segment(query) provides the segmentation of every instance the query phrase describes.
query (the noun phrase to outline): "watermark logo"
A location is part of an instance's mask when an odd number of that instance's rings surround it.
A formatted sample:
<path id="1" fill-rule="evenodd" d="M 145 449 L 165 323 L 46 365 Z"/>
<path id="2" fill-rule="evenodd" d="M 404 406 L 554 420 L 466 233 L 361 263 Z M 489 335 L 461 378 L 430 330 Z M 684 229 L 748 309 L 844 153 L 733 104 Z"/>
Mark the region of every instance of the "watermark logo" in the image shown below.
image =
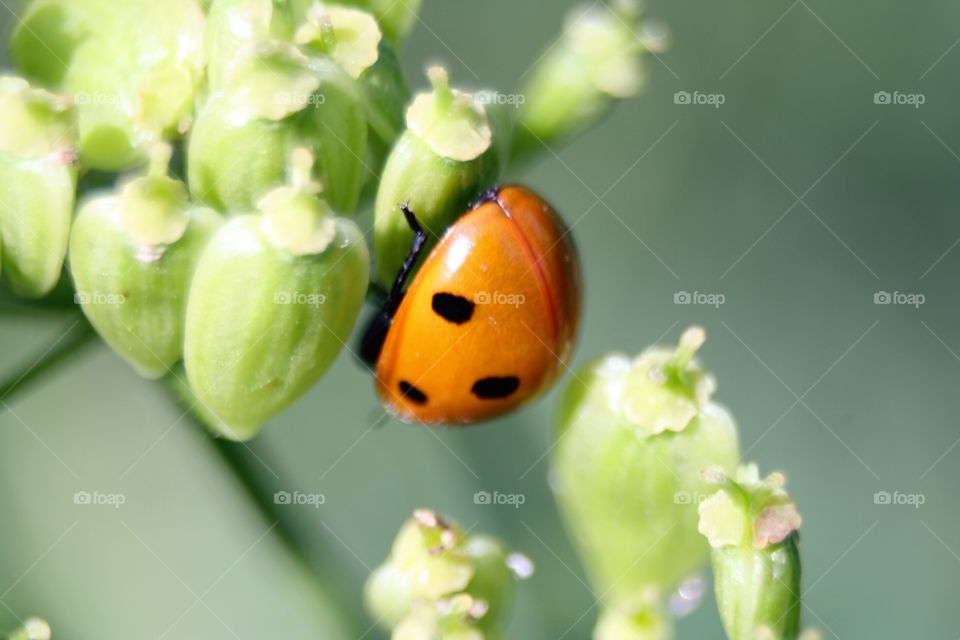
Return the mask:
<path id="1" fill-rule="evenodd" d="M 673 497 L 673 503 L 679 505 L 698 505 L 709 497 L 710 495 L 699 492 L 677 491 Z"/>
<path id="2" fill-rule="evenodd" d="M 83 506 L 107 506 L 119 509 L 122 505 L 126 503 L 126 498 L 125 494 L 119 493 L 105 493 L 98 491 L 78 491 L 73 496 L 73 504 Z"/>
<path id="3" fill-rule="evenodd" d="M 925 504 L 926 500 L 925 494 L 919 493 L 904 493 L 897 491 L 892 492 L 884 491 L 879 491 L 873 494 L 873 501 L 875 505 L 886 506 L 911 506 L 918 509 Z"/>
<path id="4" fill-rule="evenodd" d="M 724 294 L 720 293 L 678 291 L 673 295 L 674 304 L 683 305 L 712 306 L 717 309 L 725 303 L 726 299 Z"/>
<path id="5" fill-rule="evenodd" d="M 891 292 L 883 291 L 879 291 L 874 293 L 874 304 L 879 305 L 890 305 L 911 306 L 916 309 L 925 303 L 925 295 L 921 293 L 910 293 L 897 291 Z"/>
<path id="6" fill-rule="evenodd" d="M 281 91 L 274 95 L 274 103 L 281 106 L 298 106 L 302 108 L 309 106 L 317 106 L 325 104 L 326 100 L 325 94 L 317 93 L 308 94 L 295 92 L 285 92 Z"/>
<path id="7" fill-rule="evenodd" d="M 326 502 L 325 494 L 316 493 L 305 493 L 298 491 L 291 492 L 285 491 L 277 491 L 274 495 L 274 503 L 278 505 L 307 506 L 318 508 Z"/>
<path id="8" fill-rule="evenodd" d="M 502 493 L 498 491 L 491 492 L 483 491 L 477 491 L 474 495 L 474 504 L 479 505 L 508 505 L 518 509 L 526 502 L 526 498 L 525 494 L 512 494 Z"/>
<path id="9" fill-rule="evenodd" d="M 279 291 L 274 294 L 274 303 L 280 305 L 288 305 L 311 306 L 316 307 L 322 305 L 326 302 L 326 296 L 323 294 L 294 291 Z"/>
<path id="10" fill-rule="evenodd" d="M 88 92 L 78 92 L 73 95 L 73 101 L 76 106 L 85 106 L 89 105 L 98 106 L 120 106 L 121 102 L 121 97 L 118 93 Z"/>
<path id="11" fill-rule="evenodd" d="M 514 94 L 506 93 L 490 90 L 484 90 L 475 94 L 476 101 L 483 105 L 491 105 L 519 107 L 526 103 L 526 95 L 518 93 Z"/>
<path id="12" fill-rule="evenodd" d="M 874 94 L 873 102 L 877 105 L 910 106 L 918 109 L 926 102 L 926 98 L 925 94 L 919 93 L 905 93 L 898 91 L 889 92 L 887 91 L 879 91 Z"/>
<path id="13" fill-rule="evenodd" d="M 79 291 L 74 294 L 74 303 L 80 305 L 97 305 L 118 306 L 126 303 L 126 298 L 123 294 L 113 293 L 93 292 Z"/>
<path id="14" fill-rule="evenodd" d="M 501 305 L 517 307 L 525 304 L 525 295 L 521 294 L 506 293 L 495 291 L 493 292 L 479 292 L 474 295 L 474 303 L 478 305 Z"/>
<path id="15" fill-rule="evenodd" d="M 710 106 L 718 109 L 726 102 L 726 98 L 725 94 L 719 93 L 705 93 L 698 91 L 688 92 L 683 90 L 675 92 L 673 100 L 675 105 L 694 106 Z"/>

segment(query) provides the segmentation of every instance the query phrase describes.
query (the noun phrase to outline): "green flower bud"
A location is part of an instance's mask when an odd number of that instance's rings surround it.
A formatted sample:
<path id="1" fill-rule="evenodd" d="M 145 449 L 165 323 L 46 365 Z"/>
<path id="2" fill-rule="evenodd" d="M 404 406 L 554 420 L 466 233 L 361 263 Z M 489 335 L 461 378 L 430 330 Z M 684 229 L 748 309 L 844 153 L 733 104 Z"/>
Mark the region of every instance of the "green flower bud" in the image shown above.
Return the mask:
<path id="1" fill-rule="evenodd" d="M 335 62 L 355 80 L 369 68 L 375 64 L 379 56 L 379 46 L 382 36 L 377 23 L 371 15 L 363 11 L 346 7 L 317 3 L 307 12 L 307 22 L 300 27 L 295 35 L 295 42 L 311 53 L 318 53 L 327 56 Z"/>
<path id="2" fill-rule="evenodd" d="M 686 330 L 676 350 L 653 347 L 632 360 L 622 355 L 612 355 L 596 361 L 577 374 L 563 395 L 552 459 L 552 478 L 557 500 L 597 592 L 605 594 L 605 602 L 617 611 L 614 616 L 631 620 L 651 609 L 649 603 L 663 598 L 706 562 L 708 548 L 697 530 L 696 499 L 708 489 L 700 471 L 711 464 L 731 469 L 739 458 L 735 424 L 727 411 L 709 399 L 714 389 L 713 380 L 693 358 L 705 337 L 701 328 Z"/>
<path id="3" fill-rule="evenodd" d="M 0 201 L 0 238 L 3 244 L 2 259 L 3 269 L 16 294 L 27 297 L 41 297 L 51 291 L 60 278 L 69 235 L 77 180 L 73 114 L 67 101 L 45 91 L 31 88 L 24 79 L 0 76 L 0 183 L 4 186 Z"/>
<path id="4" fill-rule="evenodd" d="M 476 627 L 477 621 L 483 618 L 486 612 L 484 603 L 473 598 L 467 594 L 459 594 L 447 600 L 441 600 L 435 603 L 419 602 L 415 603 L 410 614 L 401 620 L 391 634 L 391 640 L 491 640 L 498 637 L 484 632 Z"/>
<path id="5" fill-rule="evenodd" d="M 422 0 L 339 0 L 329 4 L 336 5 L 355 6 L 373 15 L 378 23 L 385 37 L 392 45 L 397 46 L 401 44 L 419 19 L 418 15 L 422 5 Z M 308 13 L 318 0 L 291 0 L 294 7 L 298 9 L 301 15 Z"/>
<path id="6" fill-rule="evenodd" d="M 113 171 L 127 168 L 147 160 L 150 148 L 165 137 L 175 136 L 189 128 L 196 90 L 203 80 L 205 16 L 195 0 L 126 0 L 122 3 L 99 0 L 34 0 L 28 4 L 11 40 L 12 55 L 26 74 L 73 97 L 77 110 L 80 160 L 84 167 Z"/>
<path id="7" fill-rule="evenodd" d="M 633 26 L 637 13 L 632 0 L 622 0 L 614 6 L 599 3 L 574 9 L 568 16 L 562 38 L 538 62 L 521 92 L 525 97 L 514 149 L 515 156 L 523 156 L 545 144 L 553 144 L 585 130 L 597 123 L 618 101 L 637 94 L 645 82 L 640 57 L 645 50 L 660 46 L 655 36 L 649 33 L 641 35 Z"/>
<path id="8" fill-rule="evenodd" d="M 434 243 L 446 227 L 450 225 L 484 189 L 492 185 L 503 169 L 487 111 L 475 95 L 451 89 L 446 71 L 441 67 L 432 67 L 428 72 L 433 88 L 432 92 L 419 94 L 406 112 L 407 128 L 391 152 L 385 165 L 375 204 L 374 239 L 377 282 L 386 289 L 392 283 L 409 250 L 414 235 L 398 206 L 404 202 L 416 213 L 418 220 L 431 235 Z"/>
<path id="9" fill-rule="evenodd" d="M 214 92 L 224 87 L 232 76 L 239 60 L 242 62 L 247 49 L 253 46 L 274 40 L 291 41 L 295 28 L 295 19 L 288 3 L 271 0 L 213 0 L 208 14 L 206 36 L 207 70 L 208 84 Z"/>
<path id="10" fill-rule="evenodd" d="M 610 608 L 602 611 L 593 634 L 594 640 L 671 640 L 673 636 L 672 622 L 663 610 L 659 592 L 650 592 L 646 601 L 640 600 L 630 607 Z"/>
<path id="11" fill-rule="evenodd" d="M 70 69 L 75 53 L 91 35 L 95 25 L 110 19 L 109 3 L 95 0 L 27 0 L 19 4 L 19 22 L 12 26 L 8 43 L 11 60 L 27 78 L 49 87 L 62 87 Z"/>
<path id="12" fill-rule="evenodd" d="M 356 208 L 363 182 L 367 137 L 367 127 L 360 90 L 355 80 L 329 59 L 308 57 L 291 45 L 274 42 L 248 49 L 246 58 L 234 72 L 229 87 L 209 101 L 199 114 L 192 133 L 188 149 L 190 188 L 194 198 L 218 209 L 236 212 L 249 211 L 266 192 L 283 182 L 286 162 L 295 147 L 306 146 L 317 159 L 316 175 L 324 187 L 325 198 L 336 211 L 351 214 Z"/>
<path id="13" fill-rule="evenodd" d="M 309 182 L 313 158 L 302 148 L 294 153 L 291 184 L 271 191 L 258 202 L 259 213 L 239 216 L 222 227 L 209 243 L 198 264 L 191 287 L 187 311 L 184 360 L 191 387 L 206 410 L 220 420 L 216 426 L 225 437 L 242 441 L 253 437 L 265 422 L 294 402 L 323 376 L 349 337 L 363 303 L 369 279 L 369 256 L 361 230 L 351 221 L 336 217 L 329 204 L 313 195 L 317 187 Z"/>
<path id="14" fill-rule="evenodd" d="M 39 618 L 28 618 L 20 628 L 6 635 L 7 640 L 50 640 L 52 636 L 52 632 L 50 626 L 46 621 Z"/>
<path id="15" fill-rule="evenodd" d="M 76 298 L 90 322 L 109 345 L 144 377 L 157 378 L 164 376 L 182 355 L 187 296 L 194 268 L 206 243 L 222 222 L 219 215 L 209 209 L 190 207 L 185 186 L 167 175 L 170 147 L 160 145 L 148 174 L 128 182 L 116 192 L 94 198 L 82 206 L 73 227 L 70 240 L 70 266 L 77 292 Z"/>
<path id="16" fill-rule="evenodd" d="M 793 502 L 784 489 L 785 478 L 777 472 L 761 479 L 756 464 L 738 468 L 735 479 L 729 478 L 723 470 L 712 466 L 704 471 L 704 478 L 720 488 L 699 506 L 699 530 L 710 542 L 718 608 L 729 640 L 795 640 L 799 634 L 801 609 L 800 592 L 801 571 L 797 533 L 802 520 Z"/>
<path id="17" fill-rule="evenodd" d="M 369 613 L 387 630 L 393 629 L 393 639 L 416 640 L 466 638 L 489 640 L 498 639 L 512 593 L 514 577 L 528 577 L 532 570 L 527 559 L 518 555 L 508 555 L 499 542 L 487 536 L 465 534 L 459 527 L 447 523 L 430 510 L 419 510 L 400 530 L 387 561 L 373 572 L 365 586 L 365 599 Z"/>
<path id="18" fill-rule="evenodd" d="M 172 367 L 170 374 L 163 380 L 167 387 L 172 392 L 173 397 L 183 410 L 188 413 L 196 422 L 205 427 L 215 436 L 220 434 L 224 427 L 223 422 L 204 405 L 197 397 L 189 383 L 187 374 L 182 360 Z"/>

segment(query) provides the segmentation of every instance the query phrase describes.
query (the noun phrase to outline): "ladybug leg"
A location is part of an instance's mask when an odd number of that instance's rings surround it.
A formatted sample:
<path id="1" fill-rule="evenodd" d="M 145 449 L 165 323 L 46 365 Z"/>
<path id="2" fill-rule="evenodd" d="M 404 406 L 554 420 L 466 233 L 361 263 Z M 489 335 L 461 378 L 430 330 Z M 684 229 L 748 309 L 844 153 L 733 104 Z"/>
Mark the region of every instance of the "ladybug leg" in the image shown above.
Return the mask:
<path id="1" fill-rule="evenodd" d="M 423 251 L 427 239 L 427 235 L 413 212 L 405 202 L 400 207 L 409 226 L 414 233 L 414 238 L 409 251 L 394 281 L 381 310 L 370 321 L 361 340 L 360 351 L 360 357 L 372 370 L 375 366 L 390 326 L 402 299 L 406 285 L 413 273 L 414 268 Z"/>
<path id="2" fill-rule="evenodd" d="M 423 250 L 427 236 L 413 212 L 405 202 L 400 207 L 409 226 L 415 235 L 409 251 L 397 276 L 394 281 L 384 306 L 385 311 L 389 311 L 391 319 L 395 313 L 403 296 L 404 289 Z"/>

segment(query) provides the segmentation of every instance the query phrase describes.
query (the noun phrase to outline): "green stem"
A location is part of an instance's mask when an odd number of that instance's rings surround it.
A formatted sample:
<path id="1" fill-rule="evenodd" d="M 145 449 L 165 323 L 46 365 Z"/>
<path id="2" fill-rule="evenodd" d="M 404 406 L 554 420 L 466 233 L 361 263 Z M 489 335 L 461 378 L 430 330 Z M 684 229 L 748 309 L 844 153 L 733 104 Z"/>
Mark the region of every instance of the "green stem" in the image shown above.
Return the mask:
<path id="1" fill-rule="evenodd" d="M 55 370 L 67 362 L 84 347 L 92 343 L 97 334 L 85 319 L 81 317 L 62 339 L 53 346 L 37 357 L 30 358 L 20 370 L 6 379 L 0 382 L 0 401 L 7 402 L 15 395 L 24 391 L 32 384 Z"/>
<path id="2" fill-rule="evenodd" d="M 0 316 L 35 316 L 47 314 L 62 313 L 69 310 L 75 306 L 73 304 L 61 306 L 57 304 L 38 304 L 27 301 L 23 302 L 19 301 L 10 301 L 2 300 L 0 303 Z"/>
<path id="3" fill-rule="evenodd" d="M 27 299 L 16 296 L 8 289 L 4 283 L 0 282 L 0 316 L 12 313 L 25 314 L 63 313 L 76 311 L 77 307 L 74 298 L 74 290 L 67 276 L 63 276 L 55 289 L 45 297 L 40 299 Z"/>
<path id="4" fill-rule="evenodd" d="M 221 439 L 209 438 L 210 442 L 221 460 L 230 471 L 259 514 L 267 521 L 275 524 L 275 530 L 281 542 L 294 560 L 307 570 L 317 588 L 333 605 L 336 610 L 347 611 L 355 608 L 344 601 L 345 591 L 325 588 L 307 555 L 306 549 L 310 548 L 313 539 L 290 518 L 291 510 L 275 503 L 273 497 L 276 490 L 260 471 L 265 453 L 261 450 L 254 455 L 247 446 Z M 69 362 L 85 347 L 93 343 L 98 334 L 81 315 L 63 337 L 55 345 L 36 357 L 29 358 L 23 367 L 0 383 L 0 401 L 6 402 Z M 2 308 L 14 308 L 23 312 L 52 310 L 56 307 L 37 306 L 26 303 L 17 305 L 4 304 Z M 349 626 L 344 619 L 343 626 Z"/>
<path id="5" fill-rule="evenodd" d="M 305 556 L 303 550 L 306 539 L 288 519 L 282 505 L 276 504 L 273 498 L 274 490 L 256 467 L 266 463 L 256 461 L 245 444 L 229 441 L 225 439 L 211 437 L 210 442 L 221 460 L 234 475 L 239 485 L 263 518 L 272 523 L 276 523 L 277 533 L 283 543 L 287 545 L 292 553 L 301 558 Z M 256 455 L 262 460 L 261 452 Z M 198 424 L 198 428 L 203 428 Z"/>
<path id="6" fill-rule="evenodd" d="M 345 583 L 345 572 L 325 567 L 322 574 L 316 564 L 310 557 L 321 555 L 307 551 L 316 547 L 317 539 L 305 526 L 301 526 L 291 517 L 295 511 L 290 509 L 289 505 L 277 504 L 273 496 L 280 489 L 262 472 L 262 468 L 272 468 L 275 464 L 259 445 L 254 453 L 248 445 L 211 437 L 210 442 L 223 463 L 229 470 L 258 513 L 268 522 L 274 524 L 274 530 L 281 542 L 295 562 L 304 568 L 316 588 L 340 615 L 342 625 L 351 636 L 360 637 L 355 622 L 363 619 L 362 608 L 352 600 L 349 590 L 330 586 Z M 323 555 L 328 558 L 333 557 L 332 553 Z"/>

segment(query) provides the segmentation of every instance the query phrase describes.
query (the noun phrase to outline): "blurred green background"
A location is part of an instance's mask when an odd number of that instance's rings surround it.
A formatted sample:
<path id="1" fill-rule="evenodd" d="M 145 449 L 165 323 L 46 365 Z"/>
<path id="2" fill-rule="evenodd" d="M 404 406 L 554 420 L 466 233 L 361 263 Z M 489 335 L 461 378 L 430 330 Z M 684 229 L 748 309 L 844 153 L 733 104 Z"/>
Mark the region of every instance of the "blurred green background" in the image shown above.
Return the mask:
<path id="1" fill-rule="evenodd" d="M 586 314 L 577 363 L 608 351 L 636 352 L 657 340 L 675 341 L 685 326 L 699 322 L 709 333 L 702 360 L 719 378 L 718 398 L 736 414 L 748 459 L 786 472 L 803 516 L 804 620 L 831 638 L 956 638 L 956 601 L 960 593 L 960 453 L 955 391 L 960 377 L 960 306 L 955 292 L 960 261 L 960 130 L 956 88 L 960 70 L 960 5 L 954 2 L 856 4 L 814 0 L 700 2 L 651 0 L 646 14 L 670 26 L 672 49 L 649 63 L 650 89 L 622 106 L 601 127 L 512 178 L 534 187 L 554 202 L 574 228 L 586 273 Z M 537 573 L 521 587 L 509 630 L 512 638 L 588 638 L 596 612 L 580 564 L 564 533 L 548 487 L 547 451 L 556 393 L 487 427 L 433 432 L 388 421 L 371 429 L 380 414 L 370 380 L 346 352 L 322 383 L 242 452 L 266 483 L 281 490 L 324 494 L 321 507 L 289 507 L 329 592 L 319 596 L 262 514 L 254 508 L 202 431 L 188 421 L 161 386 L 142 381 L 100 344 L 0 410 L 0 626 L 13 627 L 16 616 L 44 615 L 60 638 L 379 638 L 359 609 L 362 580 L 385 557 L 398 525 L 417 507 L 431 507 L 478 531 L 492 532 L 535 560 Z M 512 90 L 559 32 L 568 3 L 555 0 L 429 0 L 404 55 L 413 84 L 422 87 L 425 62 L 448 62 L 455 82 Z M 9 314 L 0 321 L 0 376 L 21 369 L 74 324 L 75 317 Z M 720 638 L 720 626 L 709 594 L 701 608 L 679 624 L 679 638 Z M 479 490 L 525 494 L 523 507 L 475 505 Z M 121 508 L 74 505 L 77 491 L 124 494 Z M 920 307 L 874 304 L 877 292 L 923 293 Z M 879 91 L 924 95 L 922 107 L 874 103 Z M 875 504 L 874 493 L 923 494 L 921 507 Z M 674 103 L 677 91 L 725 96 L 721 107 Z M 675 304 L 679 292 L 723 295 L 723 305 Z M 7 31 L 16 14 L 4 5 L 0 12 Z"/>

